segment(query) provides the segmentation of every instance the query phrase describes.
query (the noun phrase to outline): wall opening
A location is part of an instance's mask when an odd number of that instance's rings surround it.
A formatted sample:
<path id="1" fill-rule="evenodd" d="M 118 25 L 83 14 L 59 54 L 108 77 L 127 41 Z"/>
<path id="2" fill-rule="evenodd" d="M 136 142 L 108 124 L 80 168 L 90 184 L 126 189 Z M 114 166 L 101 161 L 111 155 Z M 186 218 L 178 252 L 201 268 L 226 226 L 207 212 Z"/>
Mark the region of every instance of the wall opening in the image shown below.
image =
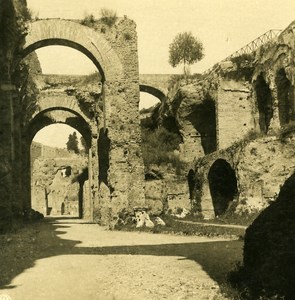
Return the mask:
<path id="1" fill-rule="evenodd" d="M 235 172 L 228 162 L 222 159 L 217 159 L 212 165 L 209 171 L 208 176 L 209 186 L 213 204 L 215 216 L 219 216 L 225 213 L 231 203 L 237 194 L 237 181 L 236 177 Z"/>
<path id="2" fill-rule="evenodd" d="M 52 124 L 41 129 L 35 136 L 31 144 L 31 206 L 34 210 L 38 211 L 46 216 L 56 217 L 60 216 L 74 218 L 83 218 L 83 208 L 84 202 L 88 200 L 89 195 L 85 183 L 88 179 L 88 156 L 84 149 L 85 145 L 81 142 L 82 138 L 81 134 L 68 125 L 62 124 Z M 67 142 L 75 136 L 79 153 L 73 150 L 67 150 Z"/>
<path id="3" fill-rule="evenodd" d="M 140 98 L 139 107 L 140 119 L 142 127 L 153 129 L 157 127 L 157 118 L 161 102 L 159 98 L 147 92 L 140 92 Z"/>
<path id="4" fill-rule="evenodd" d="M 271 91 L 262 74 L 260 74 L 257 78 L 256 80 L 255 89 L 257 99 L 257 103 L 259 115 L 259 124 L 261 132 L 266 133 L 267 133 L 270 125 L 270 122 L 273 116 L 273 102 L 272 98 Z"/>
<path id="5" fill-rule="evenodd" d="M 189 116 L 189 119 L 199 135 L 200 135 L 201 143 L 204 153 L 207 154 L 214 152 L 217 148 L 216 125 L 216 119 L 215 104 L 214 100 L 209 96 L 211 95 L 206 95 L 205 99 L 200 103 L 194 104 L 192 108 L 192 112 Z"/>
<path id="6" fill-rule="evenodd" d="M 97 68 L 89 58 L 78 50 L 66 46 L 52 45 L 36 49 L 35 51 L 39 59 L 43 74 L 47 74 L 72 75 L 85 75 L 94 73 L 98 71 Z"/>
<path id="7" fill-rule="evenodd" d="M 291 84 L 290 80 L 287 77 L 284 69 L 280 69 L 277 73 L 276 80 L 278 100 L 280 125 L 282 126 L 289 123 L 289 122 L 294 120 L 294 88 Z"/>

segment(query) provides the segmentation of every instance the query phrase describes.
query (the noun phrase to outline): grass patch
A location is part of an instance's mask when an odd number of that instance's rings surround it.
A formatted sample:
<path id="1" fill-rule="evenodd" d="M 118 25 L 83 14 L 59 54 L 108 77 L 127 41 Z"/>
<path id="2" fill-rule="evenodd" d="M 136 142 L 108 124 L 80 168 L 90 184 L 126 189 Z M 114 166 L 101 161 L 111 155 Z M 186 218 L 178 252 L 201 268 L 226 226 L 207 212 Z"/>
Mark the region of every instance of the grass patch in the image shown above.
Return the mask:
<path id="1" fill-rule="evenodd" d="M 243 238 L 245 231 L 239 228 L 229 228 L 206 225 L 203 225 L 187 223 L 183 223 L 178 221 L 170 215 L 163 215 L 159 217 L 161 217 L 166 224 L 166 226 L 157 225 L 153 228 L 149 228 L 145 227 L 137 228 L 135 224 L 119 225 L 114 227 L 116 230 L 129 231 L 133 231 L 148 232 L 157 234 L 158 233 L 171 234 L 182 235 L 195 236 L 218 237 Z M 155 217 L 151 216 L 151 220 L 154 221 Z"/>

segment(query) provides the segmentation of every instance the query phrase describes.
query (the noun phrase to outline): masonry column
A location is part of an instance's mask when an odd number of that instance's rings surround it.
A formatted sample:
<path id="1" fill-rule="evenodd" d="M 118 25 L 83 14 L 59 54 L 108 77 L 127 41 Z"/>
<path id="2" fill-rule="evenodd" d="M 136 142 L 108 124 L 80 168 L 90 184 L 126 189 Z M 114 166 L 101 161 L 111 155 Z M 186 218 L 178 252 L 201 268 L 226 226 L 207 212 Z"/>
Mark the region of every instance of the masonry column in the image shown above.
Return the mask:
<path id="1" fill-rule="evenodd" d="M 127 209 L 130 213 L 133 212 L 133 207 L 140 206 L 144 206 L 145 202 L 144 193 L 144 168 L 141 150 L 141 136 L 139 112 L 138 108 L 139 100 L 139 83 L 126 81 L 121 81 L 105 82 L 104 88 L 105 108 L 105 124 L 108 135 L 109 143 L 109 159 L 108 182 L 108 186 L 110 190 L 110 201 L 109 206 L 110 216 L 116 216 L 123 208 Z"/>
<path id="2" fill-rule="evenodd" d="M 13 135 L 13 100 L 11 95 L 16 88 L 8 82 L 0 82 L 0 232 L 11 226 L 12 218 L 12 202 L 14 194 L 13 192 L 12 183 L 13 180 L 12 175 L 14 154 Z"/>
<path id="3" fill-rule="evenodd" d="M 279 130 L 280 126 L 279 111 L 279 106 L 278 93 L 277 88 L 275 82 L 270 82 L 270 88 L 273 101 L 273 108 L 272 106 L 273 112 L 273 116 L 270 122 L 268 133 L 272 134 L 273 132 L 275 133 Z"/>

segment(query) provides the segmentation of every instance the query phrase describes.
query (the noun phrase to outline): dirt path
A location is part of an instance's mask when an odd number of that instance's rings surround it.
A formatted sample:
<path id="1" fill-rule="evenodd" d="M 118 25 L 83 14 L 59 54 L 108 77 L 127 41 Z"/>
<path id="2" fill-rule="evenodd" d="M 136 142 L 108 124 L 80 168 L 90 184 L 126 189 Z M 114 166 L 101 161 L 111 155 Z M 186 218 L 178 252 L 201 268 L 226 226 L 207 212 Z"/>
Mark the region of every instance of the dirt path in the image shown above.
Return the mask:
<path id="1" fill-rule="evenodd" d="M 189 237 L 138 232 L 122 232 L 110 231 L 93 224 L 81 224 L 73 220 L 47 221 L 47 222 L 25 228 L 18 234 L 1 237 L 0 280 L 0 296 L 9 295 L 12 300 L 40 299 L 44 300 L 107 299 L 199 299 L 224 299 L 220 294 L 218 284 L 224 280 L 226 274 L 241 257 L 242 242 L 198 237 Z"/>

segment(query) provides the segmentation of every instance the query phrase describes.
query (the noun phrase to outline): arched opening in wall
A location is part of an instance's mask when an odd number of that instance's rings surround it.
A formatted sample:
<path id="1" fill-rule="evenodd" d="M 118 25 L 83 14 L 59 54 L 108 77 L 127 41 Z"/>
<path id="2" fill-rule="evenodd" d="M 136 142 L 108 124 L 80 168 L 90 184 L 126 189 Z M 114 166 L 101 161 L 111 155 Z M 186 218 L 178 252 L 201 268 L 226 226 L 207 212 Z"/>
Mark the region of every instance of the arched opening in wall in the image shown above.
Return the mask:
<path id="1" fill-rule="evenodd" d="M 75 75 L 87 75 L 97 73 L 99 74 L 97 68 L 89 58 L 78 50 L 72 48 L 67 46 L 59 45 L 48 45 L 48 46 L 36 49 L 35 52 L 37 56 L 40 63 L 43 74 L 72 75 L 75 77 Z M 100 81 L 102 76 L 100 74 Z"/>
<path id="2" fill-rule="evenodd" d="M 42 128 L 36 133 L 32 141 L 30 149 L 31 159 L 31 205 L 33 209 L 49 217 L 59 217 L 61 216 L 73 218 L 79 218 L 83 217 L 83 207 L 88 200 L 90 194 L 88 180 L 88 160 L 87 149 L 89 146 L 79 132 L 72 127 L 64 124 L 53 124 Z"/>
<path id="3" fill-rule="evenodd" d="M 161 104 L 161 100 L 157 97 L 154 95 L 144 91 L 140 91 L 140 98 L 139 107 L 141 126 L 142 128 L 153 129 L 157 127 L 157 118 L 159 114 L 159 109 Z"/>
<path id="4" fill-rule="evenodd" d="M 259 124 L 261 132 L 266 133 L 267 133 L 270 125 L 271 120 L 273 116 L 273 101 L 271 93 L 271 91 L 262 74 L 260 74 L 257 78 L 256 80 L 255 87 L 256 96 L 257 100 L 257 104 L 259 115 Z"/>
<path id="5" fill-rule="evenodd" d="M 235 172 L 228 162 L 223 159 L 217 159 L 212 165 L 209 171 L 208 176 L 209 186 L 213 204 L 215 216 L 219 216 L 225 213 L 231 203 L 237 194 L 238 191 L 237 186 L 237 181 L 236 177 Z"/>
<path id="6" fill-rule="evenodd" d="M 153 87 L 145 85 L 140 85 L 140 106 L 142 143 L 141 145 L 144 163 L 146 168 L 146 172 L 149 172 L 149 166 L 156 165 L 170 165 L 178 174 L 181 170 L 181 162 L 179 156 L 179 146 L 182 141 L 182 137 L 179 131 L 175 118 L 170 116 L 165 116 L 163 119 L 160 115 L 161 103 L 166 97 L 161 91 Z"/>
<path id="7" fill-rule="evenodd" d="M 88 171 L 91 172 L 89 176 L 91 179 L 94 172 L 98 183 L 98 156 L 96 143 L 92 143 L 92 133 L 94 141 L 98 134 L 99 123 L 104 115 L 103 83 L 106 78 L 105 70 L 109 70 L 114 61 L 118 60 L 111 49 L 109 53 L 115 57 L 111 63 L 107 62 L 107 68 L 102 68 L 101 64 L 108 55 L 103 50 L 98 54 L 96 45 L 97 41 L 94 36 L 93 43 L 88 47 L 87 37 L 81 37 L 81 44 L 63 37 L 43 39 L 47 28 L 54 33 L 54 28 L 58 27 L 56 22 L 65 23 L 68 21 L 60 20 L 53 23 L 48 19 L 49 24 L 44 24 L 45 32 L 37 29 L 34 33 L 34 24 L 28 38 L 22 54 L 22 59 L 16 68 L 15 76 L 22 75 L 20 78 L 16 78 L 18 83 L 18 88 L 21 92 L 21 101 L 22 109 L 21 120 L 23 128 L 22 139 L 25 151 L 23 161 L 24 176 L 22 185 L 26 193 L 24 204 L 26 208 L 30 208 L 33 203 L 31 187 L 34 183 L 31 179 L 29 147 L 31 138 L 43 127 L 58 123 L 66 124 L 71 126 L 82 134 L 86 141 L 85 153 L 89 154 L 89 148 L 93 145 L 92 157 L 86 157 L 86 167 L 76 173 L 73 169 L 71 175 L 63 177 L 62 173 L 66 169 L 61 169 L 56 172 L 67 181 L 75 175 L 76 187 L 78 193 L 78 216 L 89 220 L 93 220 L 93 201 L 94 197 L 93 186 L 98 187 L 96 182 L 90 186 L 88 182 Z M 45 188 L 43 195 L 45 199 L 45 209 L 41 209 L 45 215 L 60 214 L 73 216 L 74 211 L 67 207 L 67 203 L 73 203 L 73 199 L 76 195 L 68 195 L 60 205 L 56 205 L 56 209 L 50 209 L 50 189 Z M 67 29 L 59 31 L 63 34 L 72 36 Z M 118 61 L 118 74 L 122 62 Z M 59 135 L 59 129 L 55 129 L 55 134 Z M 34 23 L 47 23 L 46 20 Z"/>
<path id="8" fill-rule="evenodd" d="M 289 123 L 289 122 L 294 120 L 294 87 L 291 83 L 289 79 L 287 77 L 284 69 L 280 69 L 277 73 L 276 78 L 277 93 L 278 97 L 279 115 L 280 125 L 282 126 Z"/>
<path id="9" fill-rule="evenodd" d="M 196 138 L 200 138 L 202 147 L 205 155 L 213 152 L 217 150 L 216 120 L 215 102 L 208 93 L 203 100 L 196 103 L 192 105 L 192 111 L 188 117 L 188 121 L 189 120 L 196 130 Z"/>

